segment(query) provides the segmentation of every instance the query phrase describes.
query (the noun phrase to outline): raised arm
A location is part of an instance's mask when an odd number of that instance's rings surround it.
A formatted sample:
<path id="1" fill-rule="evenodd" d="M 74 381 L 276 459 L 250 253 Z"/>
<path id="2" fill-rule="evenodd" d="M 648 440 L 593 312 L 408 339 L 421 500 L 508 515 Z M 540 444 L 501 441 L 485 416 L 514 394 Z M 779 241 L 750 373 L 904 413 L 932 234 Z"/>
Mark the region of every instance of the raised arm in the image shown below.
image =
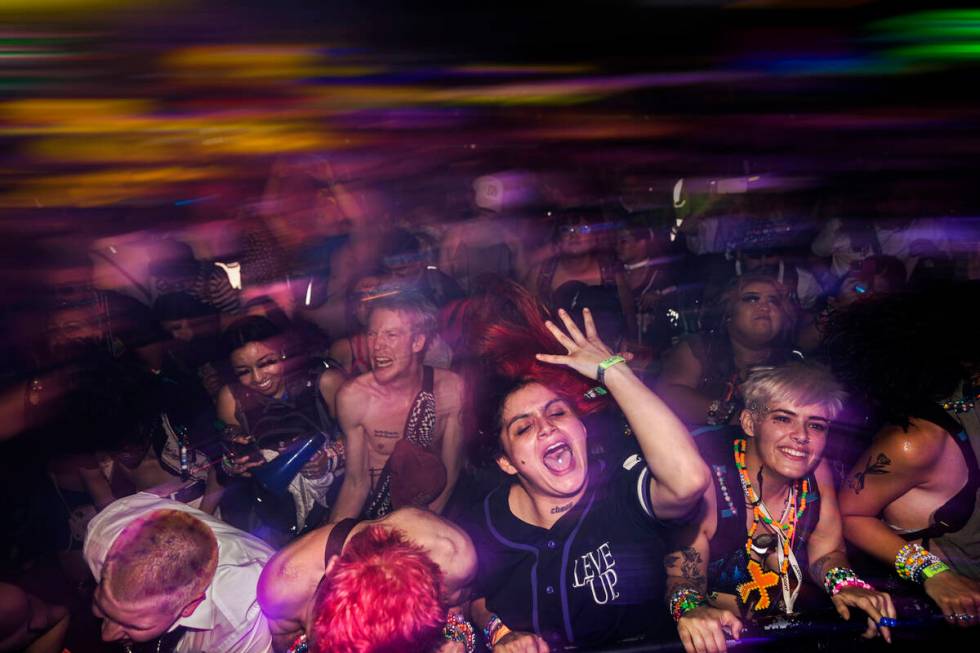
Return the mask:
<path id="1" fill-rule="evenodd" d="M 360 419 L 361 407 L 363 401 L 359 399 L 359 393 L 355 384 L 346 385 L 338 392 L 337 399 L 338 420 L 345 437 L 346 455 L 346 471 L 339 495 L 330 517 L 331 524 L 346 518 L 358 518 L 370 491 L 370 476 L 366 435 Z"/>
<path id="2" fill-rule="evenodd" d="M 685 426 L 662 400 L 658 397 L 624 364 L 614 364 L 605 371 L 605 385 L 624 414 L 639 444 L 651 474 L 650 495 L 653 508 L 659 519 L 670 519 L 685 516 L 693 510 L 710 484 L 710 474 Z M 567 355 L 538 354 L 538 359 L 544 362 L 567 365 L 590 379 L 598 379 L 598 365 L 614 355 L 598 337 L 590 311 L 586 307 L 583 311 L 583 319 L 586 332 L 582 333 L 564 310 L 558 311 L 567 331 L 567 335 L 552 322 L 546 322 L 548 329 L 568 351 Z"/>

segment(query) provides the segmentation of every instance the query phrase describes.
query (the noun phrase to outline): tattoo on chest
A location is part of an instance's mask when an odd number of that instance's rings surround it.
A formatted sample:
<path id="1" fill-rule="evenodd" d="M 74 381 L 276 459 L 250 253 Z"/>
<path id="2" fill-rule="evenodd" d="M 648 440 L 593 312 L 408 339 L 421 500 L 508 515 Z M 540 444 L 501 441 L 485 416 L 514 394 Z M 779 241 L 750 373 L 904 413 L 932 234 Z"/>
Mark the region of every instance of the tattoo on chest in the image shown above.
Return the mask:
<path id="1" fill-rule="evenodd" d="M 402 433 L 399 431 L 392 431 L 376 429 L 373 432 L 376 437 L 386 439 L 399 439 L 402 437 Z"/>
<path id="2" fill-rule="evenodd" d="M 858 495 L 864 488 L 867 475 L 881 475 L 889 473 L 888 467 L 892 461 L 883 453 L 878 453 L 873 462 L 870 455 L 863 471 L 855 473 L 853 477 L 848 480 L 848 486 Z"/>
<path id="3" fill-rule="evenodd" d="M 562 506 L 555 506 L 550 509 L 551 514 L 559 514 L 563 513 L 567 511 L 572 507 L 574 502 L 569 503 Z"/>

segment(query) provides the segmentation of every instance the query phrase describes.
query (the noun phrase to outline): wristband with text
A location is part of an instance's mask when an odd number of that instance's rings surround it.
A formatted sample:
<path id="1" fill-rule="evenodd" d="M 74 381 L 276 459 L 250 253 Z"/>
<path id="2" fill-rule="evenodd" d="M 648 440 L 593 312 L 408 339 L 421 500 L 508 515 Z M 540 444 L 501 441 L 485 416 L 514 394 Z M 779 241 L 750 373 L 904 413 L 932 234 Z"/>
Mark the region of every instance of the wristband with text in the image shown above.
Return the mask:
<path id="1" fill-rule="evenodd" d="M 927 580 L 939 574 L 950 570 L 950 567 L 946 563 L 939 561 L 928 565 L 921 570 L 921 573 L 923 580 Z"/>
<path id="2" fill-rule="evenodd" d="M 614 355 L 600 362 L 597 368 L 597 380 L 600 385 L 604 385 L 605 383 L 604 379 L 606 370 L 615 365 L 626 362 L 626 359 L 620 355 Z"/>

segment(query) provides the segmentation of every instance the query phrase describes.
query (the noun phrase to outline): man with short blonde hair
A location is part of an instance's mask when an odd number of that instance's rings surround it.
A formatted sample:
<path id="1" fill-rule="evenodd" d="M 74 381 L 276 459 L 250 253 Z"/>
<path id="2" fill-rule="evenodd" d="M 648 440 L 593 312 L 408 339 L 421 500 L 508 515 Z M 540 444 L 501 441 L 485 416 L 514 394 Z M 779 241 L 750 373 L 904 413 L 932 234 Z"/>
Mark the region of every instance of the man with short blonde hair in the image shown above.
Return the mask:
<path id="1" fill-rule="evenodd" d="M 259 574 L 273 552 L 264 542 L 190 506 L 143 492 L 112 502 L 90 522 L 83 554 L 98 584 L 93 597 L 93 612 L 103 619 L 102 639 L 124 643 L 178 640 L 172 650 L 178 653 L 264 653 L 272 649 L 268 623 L 255 600 Z"/>

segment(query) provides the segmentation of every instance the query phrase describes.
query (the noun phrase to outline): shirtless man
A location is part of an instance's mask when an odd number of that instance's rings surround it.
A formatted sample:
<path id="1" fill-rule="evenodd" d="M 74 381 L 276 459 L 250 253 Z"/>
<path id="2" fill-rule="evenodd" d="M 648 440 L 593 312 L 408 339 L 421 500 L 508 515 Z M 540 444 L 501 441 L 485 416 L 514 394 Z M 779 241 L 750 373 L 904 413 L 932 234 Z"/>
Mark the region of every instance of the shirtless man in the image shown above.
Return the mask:
<path id="1" fill-rule="evenodd" d="M 392 511 L 392 489 L 398 492 L 414 482 L 419 484 L 418 491 L 411 488 L 412 503 L 438 513 L 444 508 L 458 477 L 463 456 L 461 430 L 462 382 L 459 376 L 449 371 L 424 367 L 421 360 L 435 330 L 435 311 L 424 299 L 411 292 L 405 291 L 375 301 L 370 313 L 367 334 L 372 370 L 350 381 L 337 394 L 338 419 L 346 438 L 347 472 L 331 517 L 331 522 L 362 516 L 377 518 Z M 392 452 L 403 438 L 416 446 L 416 460 L 425 460 L 425 450 L 440 458 L 445 474 L 444 488 L 431 479 L 442 475 L 431 455 L 432 469 L 408 468 L 398 487 L 392 487 Z M 435 406 L 427 392 L 427 385 L 431 386 Z"/>
<path id="2" fill-rule="evenodd" d="M 442 572 L 441 599 L 448 606 L 456 606 L 466 599 L 466 592 L 476 573 L 476 552 L 468 536 L 457 526 L 429 512 L 413 508 L 401 508 L 378 520 L 359 522 L 350 529 L 350 522 L 332 523 L 315 530 L 291 543 L 277 553 L 264 568 L 258 584 L 259 603 L 270 624 L 274 650 L 280 652 L 288 650 L 297 637 L 308 632 L 315 618 L 314 599 L 322 580 L 352 537 L 372 526 L 398 530 L 409 541 L 420 546 Z M 335 550 L 328 552 L 326 547 L 333 533 Z M 348 529 L 344 535 L 339 529 Z"/>

